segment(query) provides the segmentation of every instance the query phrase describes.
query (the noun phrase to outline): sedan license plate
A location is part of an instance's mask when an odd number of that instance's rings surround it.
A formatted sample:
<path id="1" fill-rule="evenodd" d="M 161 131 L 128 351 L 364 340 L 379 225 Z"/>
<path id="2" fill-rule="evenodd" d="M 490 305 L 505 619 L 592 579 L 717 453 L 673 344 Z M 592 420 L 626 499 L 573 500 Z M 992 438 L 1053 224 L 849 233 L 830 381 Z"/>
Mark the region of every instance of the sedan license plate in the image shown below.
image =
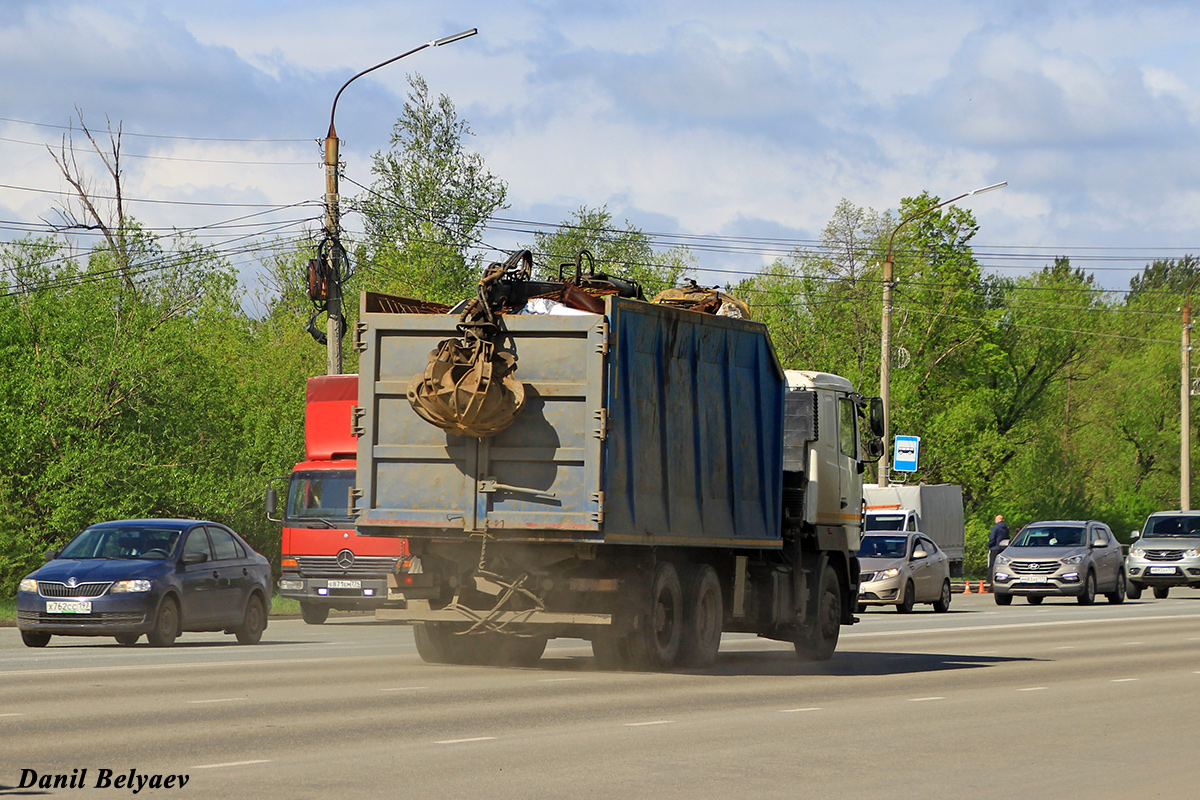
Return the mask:
<path id="1" fill-rule="evenodd" d="M 1043 584 L 1048 583 L 1048 578 L 1045 576 L 1024 576 L 1020 578 L 1020 583 Z"/>
<path id="2" fill-rule="evenodd" d="M 1174 567 L 1161 567 L 1157 566 L 1155 567 L 1149 567 L 1148 570 L 1149 574 L 1156 575 L 1173 575 L 1177 573 Z"/>
<path id="3" fill-rule="evenodd" d="M 59 614 L 90 614 L 92 605 L 90 601 L 46 601 L 46 613 Z"/>
<path id="4" fill-rule="evenodd" d="M 338 580 L 332 579 L 327 581 L 327 587 L 331 589 L 361 589 L 361 580 Z"/>

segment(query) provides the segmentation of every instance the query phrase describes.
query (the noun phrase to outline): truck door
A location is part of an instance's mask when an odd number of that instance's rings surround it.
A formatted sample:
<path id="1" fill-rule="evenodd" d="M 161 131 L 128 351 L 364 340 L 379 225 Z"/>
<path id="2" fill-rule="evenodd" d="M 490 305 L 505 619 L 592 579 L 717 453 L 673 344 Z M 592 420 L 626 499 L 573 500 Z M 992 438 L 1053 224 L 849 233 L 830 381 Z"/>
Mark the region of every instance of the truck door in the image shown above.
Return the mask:
<path id="1" fill-rule="evenodd" d="M 840 506 L 843 517 L 843 524 L 847 529 L 847 534 L 860 530 L 862 503 L 862 483 L 859 471 L 860 449 L 857 408 L 848 396 L 842 394 L 837 397 L 838 409 L 838 461 L 840 480 Z"/>
<path id="2" fill-rule="evenodd" d="M 505 317 L 505 342 L 517 355 L 516 375 L 525 388 L 524 407 L 510 427 L 487 439 L 449 434 L 414 414 L 406 395 L 412 377 L 424 373 L 431 348 L 456 333 L 453 316 L 424 314 L 382 315 L 365 326 L 364 356 L 360 357 L 360 430 L 357 489 L 363 493 L 364 513 L 357 519 L 358 532 L 376 535 L 415 529 L 448 534 L 493 531 L 517 538 L 524 532 L 562 531 L 572 533 L 600 530 L 604 502 L 599 490 L 602 441 L 607 432 L 603 393 L 608 332 L 603 315 L 575 316 L 517 315 Z"/>

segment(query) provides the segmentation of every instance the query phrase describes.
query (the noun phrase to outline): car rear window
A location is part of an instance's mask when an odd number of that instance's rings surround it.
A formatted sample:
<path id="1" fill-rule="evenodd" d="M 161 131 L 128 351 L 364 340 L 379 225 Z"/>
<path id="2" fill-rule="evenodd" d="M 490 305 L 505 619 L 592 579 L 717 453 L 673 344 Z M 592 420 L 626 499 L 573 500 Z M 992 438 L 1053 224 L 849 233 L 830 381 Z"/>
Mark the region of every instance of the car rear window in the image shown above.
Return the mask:
<path id="1" fill-rule="evenodd" d="M 232 535 L 227 531 L 219 528 L 209 527 L 209 534 L 214 548 L 214 560 L 234 560 L 240 557 Z"/>

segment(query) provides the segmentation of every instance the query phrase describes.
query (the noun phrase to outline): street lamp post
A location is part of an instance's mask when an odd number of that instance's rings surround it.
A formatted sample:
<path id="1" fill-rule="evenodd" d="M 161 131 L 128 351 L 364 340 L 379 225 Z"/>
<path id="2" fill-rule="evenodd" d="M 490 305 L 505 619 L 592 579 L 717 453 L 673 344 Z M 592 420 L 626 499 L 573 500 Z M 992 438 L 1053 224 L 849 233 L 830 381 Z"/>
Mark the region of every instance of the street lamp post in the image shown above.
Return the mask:
<path id="1" fill-rule="evenodd" d="M 901 220 L 893 230 L 889 239 L 887 254 L 883 266 L 883 296 L 881 344 L 880 396 L 883 407 L 884 431 L 883 437 L 884 451 L 879 461 L 878 472 L 878 485 L 885 488 L 889 483 L 890 459 L 890 384 L 891 362 L 891 328 L 893 277 L 893 246 L 896 235 L 905 225 L 942 207 L 956 202 L 967 197 L 1002 188 L 1008 184 L 1004 181 L 965 193 L 913 214 Z"/>
<path id="2" fill-rule="evenodd" d="M 477 34 L 477 29 L 473 28 L 450 36 L 434 40 L 357 73 L 343 84 L 335 96 L 331 109 L 329 129 L 325 141 L 325 237 L 333 245 L 325 248 L 327 283 L 327 329 L 326 336 L 327 358 L 327 374 L 341 374 L 343 368 L 341 342 L 344 329 L 341 286 L 342 277 L 341 264 L 342 249 L 340 242 L 339 176 L 338 172 L 339 146 L 334 121 L 338 99 L 350 83 L 366 74 L 427 48 L 449 44 Z"/>

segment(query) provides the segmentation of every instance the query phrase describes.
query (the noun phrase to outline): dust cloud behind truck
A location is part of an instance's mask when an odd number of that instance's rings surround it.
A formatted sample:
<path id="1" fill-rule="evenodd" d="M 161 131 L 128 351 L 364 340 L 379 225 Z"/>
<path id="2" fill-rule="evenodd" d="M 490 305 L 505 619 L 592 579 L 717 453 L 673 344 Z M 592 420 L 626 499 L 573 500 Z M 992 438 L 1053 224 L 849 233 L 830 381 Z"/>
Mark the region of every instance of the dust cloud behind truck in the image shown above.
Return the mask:
<path id="1" fill-rule="evenodd" d="M 485 438 L 455 435 L 428 423 L 410 405 L 409 392 L 447 338 L 459 335 L 455 315 L 382 313 L 364 296 L 356 335 L 360 356 L 357 528 L 360 534 L 408 538 L 413 558 L 410 570 L 393 576 L 394 591 L 407 599 L 406 608 L 377 610 L 377 617 L 413 623 L 419 654 L 428 662 L 529 664 L 538 661 L 550 637 L 590 639 L 599 666 L 644 669 L 713 664 L 723 631 L 741 631 L 791 643 L 803 659 L 829 659 L 842 625 L 854 623 L 853 599 L 857 598 L 863 455 L 858 422 L 872 404 L 837 375 L 781 370 L 764 325 L 609 296 L 601 313 L 504 316 L 503 333 L 523 388 L 524 407 L 506 430 Z"/>
<path id="2" fill-rule="evenodd" d="M 893 484 L 883 487 L 868 483 L 863 489 L 866 506 L 865 531 L 918 531 L 930 537 L 950 558 L 950 575 L 961 578 L 965 548 L 964 517 L 961 486 L 945 484 Z"/>

